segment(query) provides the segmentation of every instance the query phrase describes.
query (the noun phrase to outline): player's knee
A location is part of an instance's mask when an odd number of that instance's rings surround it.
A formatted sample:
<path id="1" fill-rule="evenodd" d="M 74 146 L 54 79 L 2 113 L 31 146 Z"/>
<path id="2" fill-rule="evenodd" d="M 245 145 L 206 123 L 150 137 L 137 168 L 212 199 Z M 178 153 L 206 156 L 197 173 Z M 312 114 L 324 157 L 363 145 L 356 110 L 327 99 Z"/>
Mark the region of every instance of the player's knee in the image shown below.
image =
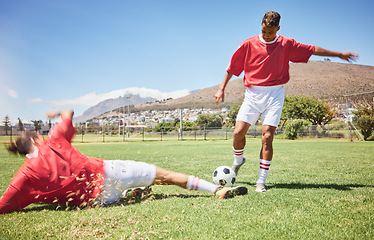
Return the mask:
<path id="1" fill-rule="evenodd" d="M 273 134 L 269 131 L 267 131 L 263 133 L 262 136 L 262 142 L 265 146 L 265 144 L 267 145 L 271 145 L 273 140 Z"/>
<path id="2" fill-rule="evenodd" d="M 156 184 L 161 185 L 172 185 L 173 183 L 173 172 L 167 170 L 163 170 L 162 173 L 157 175 L 155 181 Z"/>
<path id="3" fill-rule="evenodd" d="M 245 137 L 246 131 L 245 131 L 242 129 L 235 129 L 233 133 L 233 137 L 236 138 L 241 138 Z"/>

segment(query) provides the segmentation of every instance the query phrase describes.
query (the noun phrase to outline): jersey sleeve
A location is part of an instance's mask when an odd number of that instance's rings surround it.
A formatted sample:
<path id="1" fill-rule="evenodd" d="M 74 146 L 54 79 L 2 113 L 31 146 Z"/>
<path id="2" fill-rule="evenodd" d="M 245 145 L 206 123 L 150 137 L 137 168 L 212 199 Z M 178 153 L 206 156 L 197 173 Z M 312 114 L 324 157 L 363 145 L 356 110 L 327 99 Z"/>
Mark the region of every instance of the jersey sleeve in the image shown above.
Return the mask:
<path id="1" fill-rule="evenodd" d="M 57 139 L 62 137 L 66 139 L 70 143 L 75 133 L 75 130 L 72 124 L 72 119 L 61 116 L 61 121 L 56 124 L 50 131 L 49 133 L 49 137 L 52 139 Z"/>
<path id="2" fill-rule="evenodd" d="M 27 183 L 28 179 L 25 175 L 20 172 L 15 175 L 4 194 L 0 199 L 0 214 L 3 214 L 8 213 L 22 209 L 32 203 L 34 202 L 29 199 L 33 198 L 27 193 Z"/>
<path id="3" fill-rule="evenodd" d="M 238 76 L 243 72 L 245 64 L 245 59 L 247 52 L 247 48 L 248 48 L 246 44 L 242 43 L 233 55 L 231 59 L 231 61 L 226 71 L 236 76 Z"/>
<path id="4" fill-rule="evenodd" d="M 311 45 L 308 45 L 296 42 L 293 38 L 292 40 L 292 44 L 289 57 L 290 57 L 290 61 L 295 63 L 299 62 L 303 63 L 307 63 L 309 59 L 314 52 L 315 50 L 315 46 Z"/>

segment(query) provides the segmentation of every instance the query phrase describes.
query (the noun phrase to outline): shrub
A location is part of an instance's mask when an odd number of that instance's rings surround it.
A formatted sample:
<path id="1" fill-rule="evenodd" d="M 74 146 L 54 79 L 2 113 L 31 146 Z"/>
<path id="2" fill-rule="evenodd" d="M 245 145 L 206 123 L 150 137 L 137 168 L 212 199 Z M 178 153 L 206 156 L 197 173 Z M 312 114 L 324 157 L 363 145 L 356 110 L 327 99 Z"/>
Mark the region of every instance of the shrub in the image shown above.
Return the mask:
<path id="1" fill-rule="evenodd" d="M 362 115 L 364 116 L 359 117 L 358 120 L 358 124 L 361 129 L 361 132 L 364 138 L 364 140 L 369 140 L 367 139 L 371 136 L 374 129 L 374 117 L 372 116 Z"/>
<path id="2" fill-rule="evenodd" d="M 293 121 L 288 121 L 285 126 L 285 130 L 284 133 L 286 137 L 287 138 L 293 140 L 297 138 L 298 134 L 299 134 L 307 129 L 306 128 L 310 125 L 310 122 L 303 120 L 297 120 Z"/>
<path id="3" fill-rule="evenodd" d="M 175 128 L 174 123 L 170 122 L 166 122 L 164 123 L 160 123 L 156 125 L 153 131 L 156 132 L 170 132 L 175 130 Z"/>
<path id="4" fill-rule="evenodd" d="M 330 131 L 331 130 L 341 130 L 345 128 L 346 128 L 347 125 L 346 124 L 338 123 L 332 123 L 334 124 L 329 124 L 328 126 Z"/>
<path id="5" fill-rule="evenodd" d="M 202 128 L 207 127 L 213 127 L 218 128 L 222 127 L 222 117 L 218 114 L 202 114 L 200 115 L 199 115 L 196 121 L 196 125 Z"/>
<path id="6" fill-rule="evenodd" d="M 334 138 L 345 138 L 345 135 L 342 133 L 331 133 L 329 137 Z"/>

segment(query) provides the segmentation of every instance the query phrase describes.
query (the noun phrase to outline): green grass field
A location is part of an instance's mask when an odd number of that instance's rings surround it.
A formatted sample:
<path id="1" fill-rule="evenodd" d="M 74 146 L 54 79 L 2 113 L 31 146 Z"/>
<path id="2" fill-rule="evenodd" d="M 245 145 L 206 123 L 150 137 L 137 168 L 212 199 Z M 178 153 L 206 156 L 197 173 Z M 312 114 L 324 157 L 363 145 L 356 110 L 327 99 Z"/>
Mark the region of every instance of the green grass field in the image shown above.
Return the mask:
<path id="1" fill-rule="evenodd" d="M 352 142 L 321 139 L 288 140 L 276 139 L 274 143 L 275 154 L 268 178 L 268 191 L 264 193 L 255 193 L 253 185 L 256 181 L 259 167 L 258 153 L 261 146 L 258 139 L 248 139 L 245 154 L 247 162 L 242 168 L 237 181 L 250 189 L 247 195 L 225 200 L 215 198 L 210 194 L 186 190 L 172 186 L 154 186 L 151 195 L 141 201 L 135 202 L 127 202 L 103 208 L 79 209 L 56 205 L 34 204 L 21 211 L 0 216 L 0 239 L 197 239 L 374 239 L 374 142 Z M 85 155 L 108 159 L 131 159 L 155 164 L 168 169 L 198 176 L 212 182 L 211 174 L 216 167 L 222 165 L 231 165 L 233 157 L 231 140 L 217 140 L 215 141 L 161 141 L 96 143 L 73 143 Z M 2 145 L 0 149 L 0 196 L 4 193 L 12 177 L 24 161 L 22 157 L 10 156 Z"/>

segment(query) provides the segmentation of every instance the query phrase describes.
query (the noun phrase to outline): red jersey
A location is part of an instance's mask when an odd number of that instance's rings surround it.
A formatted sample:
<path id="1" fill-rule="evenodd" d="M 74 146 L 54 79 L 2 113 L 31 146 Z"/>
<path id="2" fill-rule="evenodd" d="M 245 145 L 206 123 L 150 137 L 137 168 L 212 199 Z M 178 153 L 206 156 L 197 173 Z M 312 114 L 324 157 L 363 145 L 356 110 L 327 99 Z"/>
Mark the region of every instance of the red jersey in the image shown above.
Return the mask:
<path id="1" fill-rule="evenodd" d="M 22 209 L 32 203 L 40 202 L 47 203 L 69 203 L 80 206 L 83 206 L 91 202 L 100 194 L 104 176 L 103 160 L 88 157 L 83 155 L 75 148 L 70 144 L 75 132 L 70 118 L 62 118 L 60 122 L 51 129 L 49 136 L 36 150 L 33 154 L 26 155 L 26 161 L 11 181 L 8 188 L 4 194 L 0 199 L 0 214 L 8 213 L 14 211 Z"/>
<path id="2" fill-rule="evenodd" d="M 289 62 L 302 62 L 306 63 L 314 52 L 315 47 L 311 45 L 307 45 L 296 42 L 294 39 L 282 36 L 278 36 L 275 42 L 270 44 L 261 41 L 260 36 L 255 36 L 245 40 L 239 47 L 233 56 L 226 71 L 238 77 L 244 70 L 244 84 L 247 88 L 252 85 L 267 86 L 281 85 L 287 83 L 289 80 Z"/>

